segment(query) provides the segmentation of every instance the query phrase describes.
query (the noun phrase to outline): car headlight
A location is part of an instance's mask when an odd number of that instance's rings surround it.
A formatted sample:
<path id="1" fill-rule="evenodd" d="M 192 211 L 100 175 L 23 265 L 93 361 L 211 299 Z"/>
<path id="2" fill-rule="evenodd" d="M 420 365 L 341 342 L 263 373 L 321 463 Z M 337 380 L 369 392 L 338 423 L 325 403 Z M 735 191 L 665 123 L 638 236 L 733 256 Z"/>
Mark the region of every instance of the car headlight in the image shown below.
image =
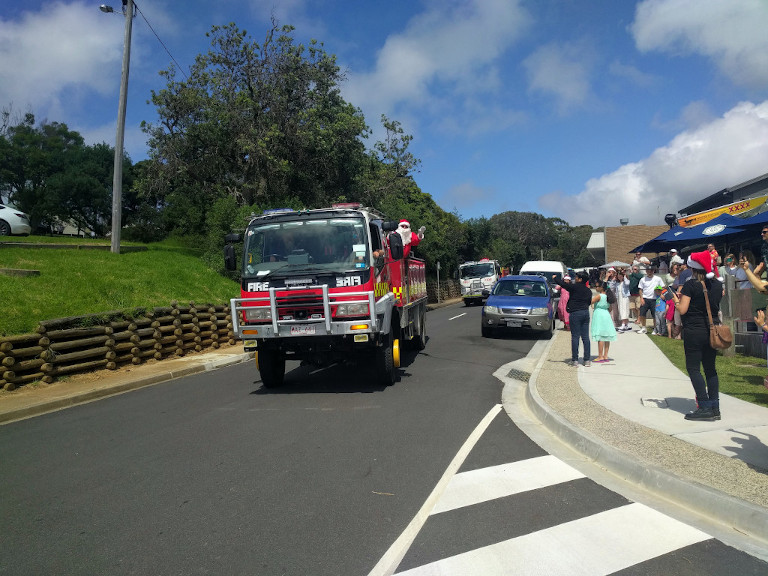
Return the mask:
<path id="1" fill-rule="evenodd" d="M 342 303 L 338 304 L 336 314 L 337 317 L 346 316 L 369 316 L 369 308 L 367 302 L 356 302 L 354 303 Z"/>
<path id="2" fill-rule="evenodd" d="M 499 308 L 496 306 L 484 306 L 483 311 L 485 313 L 495 314 L 499 314 L 500 312 Z"/>
<path id="3" fill-rule="evenodd" d="M 534 308 L 530 311 L 532 315 L 539 315 L 548 314 L 548 308 Z"/>
<path id="4" fill-rule="evenodd" d="M 245 310 L 245 316 L 246 320 L 253 322 L 264 321 L 271 321 L 271 309 L 268 307 L 250 307 Z"/>

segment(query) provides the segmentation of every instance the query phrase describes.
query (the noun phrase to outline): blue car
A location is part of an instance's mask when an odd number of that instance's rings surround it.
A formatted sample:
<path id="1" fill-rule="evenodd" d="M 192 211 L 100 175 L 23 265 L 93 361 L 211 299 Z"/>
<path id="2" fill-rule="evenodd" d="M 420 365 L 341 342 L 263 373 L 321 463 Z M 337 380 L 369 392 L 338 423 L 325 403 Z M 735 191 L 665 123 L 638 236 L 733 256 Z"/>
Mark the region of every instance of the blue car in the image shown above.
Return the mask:
<path id="1" fill-rule="evenodd" d="M 482 310 L 481 331 L 483 337 L 490 337 L 495 331 L 518 330 L 536 331 L 546 338 L 551 338 L 555 327 L 555 296 L 546 279 L 541 276 L 511 275 L 500 278 L 493 287 Z"/>

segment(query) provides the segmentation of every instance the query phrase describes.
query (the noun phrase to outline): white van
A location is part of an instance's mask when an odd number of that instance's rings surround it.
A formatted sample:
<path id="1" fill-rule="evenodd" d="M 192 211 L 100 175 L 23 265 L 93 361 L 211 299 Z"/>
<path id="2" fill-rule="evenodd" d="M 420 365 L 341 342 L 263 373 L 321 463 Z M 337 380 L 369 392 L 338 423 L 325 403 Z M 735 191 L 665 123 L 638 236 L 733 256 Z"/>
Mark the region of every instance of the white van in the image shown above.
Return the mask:
<path id="1" fill-rule="evenodd" d="M 567 269 L 563 262 L 557 261 L 527 261 L 521 268 L 518 275 L 537 275 L 544 276 L 554 289 L 556 295 L 559 295 L 559 287 L 554 284 L 553 275 L 558 280 L 562 281 L 563 277 L 567 274 Z"/>

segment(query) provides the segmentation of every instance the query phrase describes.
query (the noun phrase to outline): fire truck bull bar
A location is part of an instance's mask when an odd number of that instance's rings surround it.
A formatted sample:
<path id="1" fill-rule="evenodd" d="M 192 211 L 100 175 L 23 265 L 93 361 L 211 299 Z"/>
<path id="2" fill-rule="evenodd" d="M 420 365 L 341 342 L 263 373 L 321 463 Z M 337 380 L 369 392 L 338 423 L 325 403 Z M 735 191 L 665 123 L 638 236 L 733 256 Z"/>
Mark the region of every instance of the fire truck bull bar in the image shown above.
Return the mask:
<path id="1" fill-rule="evenodd" d="M 292 298 L 306 298 L 307 287 L 269 288 L 269 296 L 247 298 L 235 298 L 230 300 L 231 314 L 234 334 L 241 340 L 316 335 L 339 335 L 373 333 L 389 333 L 391 318 L 395 296 L 390 292 L 375 301 L 375 292 L 370 291 L 331 293 L 327 284 L 319 286 L 312 286 L 312 290 L 321 289 L 323 314 L 322 318 L 293 319 L 280 319 L 277 300 L 277 292 L 281 293 L 280 299 L 292 299 L 290 292 L 302 291 L 303 295 Z M 366 318 L 357 317 L 351 320 L 333 320 L 330 306 L 348 303 L 361 303 L 367 301 L 369 314 Z M 248 322 L 244 314 L 249 310 L 254 310 L 254 306 L 248 304 L 261 303 L 268 301 L 271 315 L 271 323 L 263 322 Z M 367 328 L 351 328 L 365 322 L 369 323 Z M 367 300 L 350 300 L 350 297 L 366 296 Z"/>

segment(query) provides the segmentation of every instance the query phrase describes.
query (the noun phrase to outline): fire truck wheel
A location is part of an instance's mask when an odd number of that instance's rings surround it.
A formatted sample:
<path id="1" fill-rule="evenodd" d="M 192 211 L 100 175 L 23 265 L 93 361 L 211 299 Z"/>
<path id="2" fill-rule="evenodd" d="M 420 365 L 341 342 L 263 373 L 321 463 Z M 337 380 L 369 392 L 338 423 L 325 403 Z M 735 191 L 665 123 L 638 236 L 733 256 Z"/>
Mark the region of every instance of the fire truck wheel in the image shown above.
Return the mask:
<path id="1" fill-rule="evenodd" d="M 472 302 L 471 301 L 469 298 L 465 298 L 464 301 L 464 305 L 468 307 L 470 306 Z"/>
<path id="2" fill-rule="evenodd" d="M 420 314 L 419 327 L 419 333 L 417 337 L 415 342 L 415 346 L 416 350 L 424 350 L 426 347 L 426 313 L 423 309 Z"/>
<path id="3" fill-rule="evenodd" d="M 400 359 L 400 340 L 395 338 L 392 345 L 393 359 L 393 366 L 399 369 L 401 360 Z"/>
<path id="4" fill-rule="evenodd" d="M 393 351 L 394 343 L 391 333 L 384 344 L 376 349 L 376 367 L 382 382 L 386 386 L 394 384 L 396 380 L 396 370 L 393 359 L 394 355 Z"/>
<path id="5" fill-rule="evenodd" d="M 259 352 L 258 363 L 261 379 L 265 388 L 272 388 L 282 386 L 284 382 L 285 368 L 285 356 L 277 351 L 265 350 Z"/>

